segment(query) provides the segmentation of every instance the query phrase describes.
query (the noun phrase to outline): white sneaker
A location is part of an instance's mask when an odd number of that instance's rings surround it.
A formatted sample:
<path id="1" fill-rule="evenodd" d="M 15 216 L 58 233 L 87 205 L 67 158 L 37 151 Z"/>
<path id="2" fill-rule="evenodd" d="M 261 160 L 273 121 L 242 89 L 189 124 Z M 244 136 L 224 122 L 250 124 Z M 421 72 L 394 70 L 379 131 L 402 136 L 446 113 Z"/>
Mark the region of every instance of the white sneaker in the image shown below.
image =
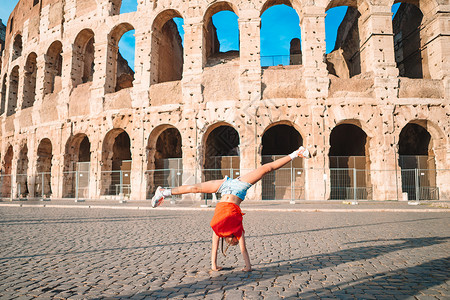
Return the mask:
<path id="1" fill-rule="evenodd" d="M 308 159 L 311 158 L 311 154 L 310 154 L 309 150 L 302 146 L 299 149 L 299 151 L 298 156 L 301 157 Z"/>
<path id="2" fill-rule="evenodd" d="M 160 205 L 164 202 L 164 198 L 163 193 L 162 194 L 163 188 L 160 186 L 159 185 L 153 197 L 152 196 L 151 205 L 154 208 Z"/>

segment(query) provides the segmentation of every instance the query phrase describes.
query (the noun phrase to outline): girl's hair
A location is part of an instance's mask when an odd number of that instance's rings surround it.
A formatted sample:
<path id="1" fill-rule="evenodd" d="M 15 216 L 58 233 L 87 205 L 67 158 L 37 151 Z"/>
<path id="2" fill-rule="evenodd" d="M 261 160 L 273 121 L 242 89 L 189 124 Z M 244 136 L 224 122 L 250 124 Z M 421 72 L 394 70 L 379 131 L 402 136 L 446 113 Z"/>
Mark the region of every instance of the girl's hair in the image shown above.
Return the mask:
<path id="1" fill-rule="evenodd" d="M 221 251 L 224 256 L 226 256 L 226 252 L 229 247 L 231 245 L 227 240 L 227 245 L 224 251 L 223 245 L 224 243 L 225 237 L 221 237 Z M 235 236 L 233 235 L 231 235 L 227 237 L 235 238 Z"/>

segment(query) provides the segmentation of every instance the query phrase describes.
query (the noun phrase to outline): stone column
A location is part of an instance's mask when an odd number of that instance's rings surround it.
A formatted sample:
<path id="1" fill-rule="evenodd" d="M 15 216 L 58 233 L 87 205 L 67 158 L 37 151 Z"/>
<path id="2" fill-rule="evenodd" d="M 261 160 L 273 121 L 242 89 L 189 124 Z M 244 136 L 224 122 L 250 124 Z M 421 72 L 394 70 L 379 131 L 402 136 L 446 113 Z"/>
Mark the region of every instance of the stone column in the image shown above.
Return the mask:
<path id="1" fill-rule="evenodd" d="M 326 47 L 325 40 L 325 15 L 323 7 L 309 6 L 305 6 L 303 9 L 303 13 L 300 17 L 300 21 L 302 40 L 302 57 L 304 68 L 303 76 L 306 97 L 310 99 L 325 99 L 328 95 L 328 87 L 329 81 L 327 68 L 324 59 Z"/>
<path id="2" fill-rule="evenodd" d="M 151 72 L 150 71 L 151 37 L 150 23 L 146 29 L 144 26 L 135 29 L 136 46 L 137 52 L 136 50 L 135 65 L 135 79 L 133 83 L 132 96 L 132 106 L 136 108 L 137 107 L 149 107 L 149 98 L 150 76 Z"/>
<path id="3" fill-rule="evenodd" d="M 184 114 L 189 114 L 189 109 L 195 109 L 196 104 L 203 102 L 203 97 L 201 83 L 203 68 L 206 63 L 202 50 L 203 42 L 203 23 L 201 17 L 195 18 L 185 19 L 185 23 L 183 27 L 185 32 L 184 39 L 184 60 L 182 86 L 182 96 L 183 102 L 186 106 L 187 110 L 184 110 Z"/>
<path id="4" fill-rule="evenodd" d="M 253 10 L 245 10 L 240 12 L 240 17 L 238 21 L 239 25 L 240 41 L 240 64 L 239 93 L 239 99 L 242 101 L 259 101 L 261 98 L 261 77 L 260 54 L 260 28 L 261 20 L 259 16 L 259 11 Z"/>
<path id="5" fill-rule="evenodd" d="M 450 38 L 448 25 L 450 21 L 449 6 L 442 5 L 435 7 L 429 12 L 430 16 L 425 26 L 424 31 L 427 39 L 421 43 L 426 46 L 427 50 L 428 67 L 432 79 L 439 79 L 444 81 L 445 93 L 445 97 L 448 101 L 450 98 L 450 59 L 448 55 L 450 52 Z"/>
<path id="6" fill-rule="evenodd" d="M 112 57 L 112 54 L 109 50 L 110 46 L 108 40 L 107 34 L 103 35 L 99 35 L 97 34 L 95 38 L 94 48 L 95 48 L 94 64 L 95 64 L 94 70 L 93 81 L 91 87 L 90 112 L 91 116 L 102 112 L 103 110 L 104 98 L 104 94 L 114 88 L 114 86 L 106 86 L 109 85 L 113 85 L 107 81 L 108 77 L 108 74 L 114 73 L 114 61 L 115 57 Z"/>
<path id="7" fill-rule="evenodd" d="M 376 97 L 382 100 L 386 100 L 395 101 L 397 96 L 398 80 L 398 70 L 396 66 L 392 22 L 392 14 L 390 6 L 367 6 L 363 4 L 359 11 L 363 11 L 359 19 L 359 24 L 361 67 L 362 73 L 369 72 L 373 72 L 375 77 L 375 91 Z"/>
<path id="8" fill-rule="evenodd" d="M 131 191 L 130 200 L 142 200 L 146 199 L 146 186 L 144 178 L 145 169 L 144 164 L 144 159 L 146 151 L 145 142 L 143 123 L 137 126 L 139 127 L 133 129 L 134 136 L 130 136 L 130 138 L 133 142 L 131 149 L 132 164 L 131 165 L 131 177 L 130 181 L 131 187 Z"/>
<path id="9" fill-rule="evenodd" d="M 37 160 L 36 135 L 34 131 L 32 131 L 28 133 L 28 140 L 27 144 L 28 150 L 28 160 L 27 175 L 28 193 L 29 191 L 28 197 L 31 198 L 35 197 L 35 193 L 36 175 L 37 172 L 36 167 Z"/>

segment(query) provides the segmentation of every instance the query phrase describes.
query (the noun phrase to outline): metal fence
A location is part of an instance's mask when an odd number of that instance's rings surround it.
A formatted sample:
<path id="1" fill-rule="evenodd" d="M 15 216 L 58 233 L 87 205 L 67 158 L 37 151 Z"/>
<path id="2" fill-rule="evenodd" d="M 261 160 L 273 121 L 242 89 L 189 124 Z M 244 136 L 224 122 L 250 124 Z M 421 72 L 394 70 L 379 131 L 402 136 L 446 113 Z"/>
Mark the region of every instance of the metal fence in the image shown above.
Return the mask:
<path id="1" fill-rule="evenodd" d="M 101 195 L 112 196 L 118 196 L 129 197 L 131 194 L 131 171 L 126 171 L 119 170 L 115 171 L 101 171 Z"/>
<path id="2" fill-rule="evenodd" d="M 274 66 L 283 65 L 301 65 L 302 63 L 302 55 L 300 54 L 293 54 L 289 55 L 281 55 L 265 56 L 261 56 L 260 58 L 262 67 Z"/>
<path id="3" fill-rule="evenodd" d="M 450 170 L 422 169 L 370 170 L 351 168 L 307 169 L 297 166 L 302 164 L 298 159 L 296 163 L 268 174 L 252 188 L 251 194 L 255 195 L 256 199 L 269 200 L 344 200 L 348 199 L 357 200 L 431 200 L 450 199 Z M 64 172 L 62 178 L 54 178 L 54 184 L 50 173 L 40 173 L 33 175 L 20 174 L 14 175 L 6 174 L 0 176 L 0 198 L 14 199 L 32 197 L 48 198 L 53 195 L 52 187 L 56 189 L 57 182 L 62 182 L 63 197 L 78 198 L 87 198 L 90 194 L 106 196 L 130 197 L 132 185 L 131 180 L 131 171 L 102 171 L 98 179 L 90 178 L 89 169 L 76 171 Z M 193 170 L 177 168 L 145 171 L 145 177 L 146 187 L 137 186 L 136 188 L 145 189 L 147 199 L 151 198 L 158 186 L 174 188 L 185 184 L 193 184 L 205 181 L 222 179 L 226 176 L 236 178 L 250 171 L 232 168 Z M 203 200 L 214 199 L 214 194 L 201 195 Z M 90 191 L 88 187 L 97 187 L 98 191 Z M 182 197 L 173 197 L 176 202 Z"/>

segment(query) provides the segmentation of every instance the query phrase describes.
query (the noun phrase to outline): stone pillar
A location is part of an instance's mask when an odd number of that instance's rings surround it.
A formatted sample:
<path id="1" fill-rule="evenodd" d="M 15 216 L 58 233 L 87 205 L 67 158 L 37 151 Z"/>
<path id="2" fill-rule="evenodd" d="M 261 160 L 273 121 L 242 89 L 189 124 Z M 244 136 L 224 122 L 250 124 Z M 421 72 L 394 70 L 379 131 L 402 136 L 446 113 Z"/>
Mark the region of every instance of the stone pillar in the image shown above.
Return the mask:
<path id="1" fill-rule="evenodd" d="M 302 58 L 304 66 L 303 81 L 304 79 L 306 89 L 305 93 L 307 98 L 311 99 L 325 99 L 328 95 L 328 87 L 329 81 L 327 67 L 324 59 L 326 47 L 325 40 L 325 17 L 324 8 L 313 6 L 305 6 L 303 9 L 303 13 L 300 17 L 300 21 L 303 49 L 302 54 Z"/>
<path id="2" fill-rule="evenodd" d="M 442 6 L 433 7 L 429 14 L 428 21 L 424 29 L 426 39 L 421 45 L 426 45 L 427 51 L 428 68 L 432 79 L 437 79 L 444 80 L 445 94 L 447 101 L 450 99 L 450 59 L 448 55 L 450 52 L 450 38 L 448 26 L 450 21 L 449 6 L 440 5 Z"/>
<path id="3" fill-rule="evenodd" d="M 133 83 L 132 96 L 132 105 L 134 108 L 141 107 L 149 107 L 149 101 L 150 73 L 151 38 L 151 31 L 142 27 L 137 27 L 135 32 L 136 44 L 136 50 L 137 48 L 135 59 L 135 79 Z"/>
<path id="4" fill-rule="evenodd" d="M 374 72 L 375 80 L 375 91 L 376 97 L 382 100 L 388 100 L 395 101 L 397 96 L 398 80 L 398 70 L 396 66 L 392 22 L 392 14 L 390 6 L 367 6 L 363 3 L 363 7 L 359 9 L 363 12 L 359 20 L 359 24 L 361 67 L 362 73 L 369 72 Z"/>
<path id="5" fill-rule="evenodd" d="M 63 154 L 59 153 L 54 153 L 52 156 L 51 165 L 52 163 L 51 170 L 51 191 L 52 189 L 51 199 L 57 199 L 62 197 L 63 179 L 63 163 L 64 159 Z M 54 150 L 58 149 L 54 146 Z M 60 134 L 58 134 L 59 138 Z"/>
<path id="6" fill-rule="evenodd" d="M 112 84 L 108 82 L 108 75 L 114 74 L 114 68 L 115 64 L 113 61 L 115 58 L 109 50 L 110 46 L 108 42 L 108 38 L 106 34 L 104 36 L 96 34 L 94 46 L 95 50 L 94 64 L 95 64 L 93 77 L 93 81 L 91 87 L 90 112 L 91 116 L 102 112 L 103 110 L 104 98 L 104 94 L 114 88 L 114 85 L 112 88 L 111 86 L 107 87 L 108 83 L 110 85 Z"/>
<path id="7" fill-rule="evenodd" d="M 240 43 L 240 64 L 239 93 L 239 98 L 242 102 L 244 100 L 251 101 L 259 101 L 261 98 L 261 77 L 260 54 L 260 28 L 261 20 L 259 16 L 259 11 L 253 10 L 245 10 L 240 12 L 240 17 L 238 21 L 239 25 Z"/>
<path id="8" fill-rule="evenodd" d="M 101 172 L 102 168 L 101 163 L 102 151 L 101 147 L 102 143 L 94 139 L 91 144 L 91 164 L 89 178 L 89 199 L 100 199 L 101 187 L 100 185 L 101 181 Z M 100 149 L 94 146 L 99 146 L 100 144 Z"/>
<path id="9" fill-rule="evenodd" d="M 326 123 L 327 109 L 326 105 L 315 105 L 310 107 L 311 113 L 311 124 L 309 128 L 305 128 L 309 134 L 304 137 L 304 145 L 310 149 L 311 154 L 317 154 L 308 160 L 304 159 L 305 183 L 305 200 L 328 200 L 330 193 L 330 178 L 328 152 L 329 152 L 329 131 Z"/>
<path id="10" fill-rule="evenodd" d="M 144 165 L 145 145 L 145 140 L 143 132 L 144 128 L 142 122 L 139 127 L 135 127 L 133 131 L 134 135 L 129 137 L 132 142 L 132 146 L 130 150 L 132 159 L 131 168 L 131 179 L 130 177 L 131 191 L 130 200 L 144 200 L 146 197 L 146 187 L 144 177 L 145 169 Z"/>
<path id="11" fill-rule="evenodd" d="M 185 19 L 185 23 L 183 27 L 185 32 L 184 39 L 184 60 L 182 86 L 182 95 L 183 103 L 190 107 L 194 108 L 193 105 L 203 102 L 203 98 L 201 82 L 203 68 L 206 62 L 202 52 L 203 40 L 203 23 L 201 18 L 193 18 L 189 19 Z M 184 110 L 184 114 L 189 113 Z"/>
<path id="12" fill-rule="evenodd" d="M 36 139 L 36 135 L 34 131 L 32 131 L 28 133 L 28 140 L 27 144 L 28 150 L 28 160 L 27 175 L 28 193 L 29 191 L 28 197 L 32 198 L 35 197 L 35 191 L 36 177 L 37 169 L 36 171 L 37 156 Z"/>

